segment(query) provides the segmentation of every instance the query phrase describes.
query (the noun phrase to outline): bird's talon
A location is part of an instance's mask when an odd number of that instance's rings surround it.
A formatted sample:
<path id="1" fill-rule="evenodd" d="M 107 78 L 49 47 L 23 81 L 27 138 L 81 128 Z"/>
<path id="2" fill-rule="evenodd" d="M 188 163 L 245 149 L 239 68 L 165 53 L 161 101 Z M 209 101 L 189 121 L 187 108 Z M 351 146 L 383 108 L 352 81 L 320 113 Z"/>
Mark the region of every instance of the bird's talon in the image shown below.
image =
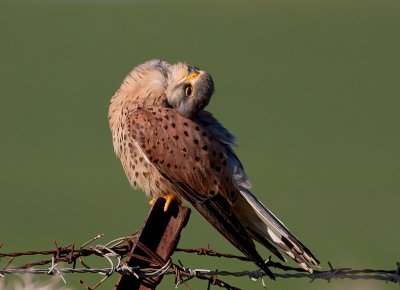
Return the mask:
<path id="1" fill-rule="evenodd" d="M 163 197 L 166 201 L 164 207 L 164 212 L 167 212 L 169 207 L 174 200 L 176 200 L 176 199 L 175 195 L 171 194 L 168 194 Z"/>

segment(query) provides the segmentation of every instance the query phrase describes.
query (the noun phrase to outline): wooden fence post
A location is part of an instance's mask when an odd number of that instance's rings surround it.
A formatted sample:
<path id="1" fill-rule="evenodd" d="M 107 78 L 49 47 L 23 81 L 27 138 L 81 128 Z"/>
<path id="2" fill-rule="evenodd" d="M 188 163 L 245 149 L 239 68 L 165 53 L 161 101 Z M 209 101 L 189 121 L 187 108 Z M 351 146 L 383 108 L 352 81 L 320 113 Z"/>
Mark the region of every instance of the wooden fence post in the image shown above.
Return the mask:
<path id="1" fill-rule="evenodd" d="M 150 210 L 138 238 L 138 242 L 134 246 L 131 251 L 132 256 L 127 263 L 131 268 L 137 266 L 144 268 L 154 266 L 151 262 L 153 257 L 149 256 L 147 249 L 156 254 L 166 263 L 174 251 L 179 241 L 181 231 L 186 225 L 190 216 L 191 210 L 174 202 L 171 204 L 167 212 L 164 212 L 165 199 L 158 198 Z M 161 281 L 163 277 L 161 276 L 153 278 L 142 278 L 138 279 L 130 275 L 122 275 L 113 290 L 154 290 Z M 142 259 L 139 257 L 145 257 L 148 259 Z"/>

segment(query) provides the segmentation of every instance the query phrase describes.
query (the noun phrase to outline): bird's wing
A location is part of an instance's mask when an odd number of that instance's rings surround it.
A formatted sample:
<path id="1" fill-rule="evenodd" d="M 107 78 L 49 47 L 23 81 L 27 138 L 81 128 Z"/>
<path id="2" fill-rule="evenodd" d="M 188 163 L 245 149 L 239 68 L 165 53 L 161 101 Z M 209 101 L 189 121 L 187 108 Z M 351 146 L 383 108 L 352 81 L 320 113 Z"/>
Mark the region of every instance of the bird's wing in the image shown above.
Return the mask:
<path id="1" fill-rule="evenodd" d="M 254 243 L 237 217 L 232 208 L 240 194 L 236 187 L 227 164 L 227 157 L 223 145 L 208 131 L 198 122 L 185 118 L 173 109 L 157 107 L 142 109 L 136 109 L 130 112 L 128 122 L 128 128 L 132 137 L 150 163 L 157 168 L 162 175 L 171 182 L 178 192 L 224 236 L 235 246 L 265 271 L 269 275 L 273 277 L 272 273 L 266 268 L 263 260 L 256 251 Z"/>

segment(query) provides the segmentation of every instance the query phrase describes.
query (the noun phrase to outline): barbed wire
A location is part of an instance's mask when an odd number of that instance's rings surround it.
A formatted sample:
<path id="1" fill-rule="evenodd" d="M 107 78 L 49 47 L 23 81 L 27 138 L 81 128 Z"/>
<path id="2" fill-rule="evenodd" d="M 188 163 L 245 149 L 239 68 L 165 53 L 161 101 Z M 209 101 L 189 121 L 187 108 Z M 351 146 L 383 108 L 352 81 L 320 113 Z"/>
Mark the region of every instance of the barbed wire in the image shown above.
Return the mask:
<path id="1" fill-rule="evenodd" d="M 131 236 L 115 239 L 103 245 L 99 244 L 92 246 L 88 246 L 104 235 L 98 235 L 75 250 L 75 243 L 60 248 L 55 241 L 53 250 L 0 253 L 0 261 L 4 258 L 10 258 L 0 270 L 0 278 L 13 274 L 37 274 L 58 275 L 66 283 L 64 274 L 77 273 L 83 274 L 88 273 L 96 273 L 106 276 L 95 285 L 91 287 L 81 280 L 83 287 L 87 289 L 95 289 L 116 272 L 122 275 L 131 275 L 137 278 L 152 278 L 164 275 L 174 275 L 176 287 L 183 284 L 190 288 L 187 282 L 193 278 L 207 280 L 209 285 L 216 285 L 222 288 L 234 290 L 240 289 L 219 279 L 219 277 L 247 277 L 253 280 L 260 280 L 264 288 L 266 284 L 264 280 L 265 274 L 261 269 L 254 270 L 234 271 L 203 269 L 185 267 L 179 259 L 178 264 L 173 263 L 171 259 L 161 264 L 162 259 L 156 259 L 134 255 L 130 252 L 135 245 L 146 248 L 147 247 L 139 242 L 136 233 Z M 372 279 L 400 284 L 400 262 L 397 263 L 396 269 L 390 270 L 363 269 L 359 270 L 348 268 L 335 268 L 328 262 L 329 270 L 315 270 L 312 274 L 300 268 L 292 267 L 268 259 L 265 264 L 270 268 L 278 270 L 273 272 L 276 278 L 308 278 L 312 281 L 319 279 L 330 281 L 334 279 Z M 195 248 L 185 249 L 177 248 L 175 252 L 179 252 L 245 261 L 249 261 L 247 257 L 218 252 L 210 248 Z M 151 261 L 154 266 L 149 268 L 131 267 L 122 260 L 134 256 L 142 260 Z M 89 256 L 96 256 L 104 259 L 109 263 L 109 267 L 91 267 L 82 259 Z M 15 266 L 15 259 L 25 256 L 52 256 L 51 259 L 39 260 Z M 72 265 L 72 267 L 61 267 L 61 263 Z M 158 256 L 154 252 L 153 257 Z M 77 268 L 77 262 L 81 265 Z"/>

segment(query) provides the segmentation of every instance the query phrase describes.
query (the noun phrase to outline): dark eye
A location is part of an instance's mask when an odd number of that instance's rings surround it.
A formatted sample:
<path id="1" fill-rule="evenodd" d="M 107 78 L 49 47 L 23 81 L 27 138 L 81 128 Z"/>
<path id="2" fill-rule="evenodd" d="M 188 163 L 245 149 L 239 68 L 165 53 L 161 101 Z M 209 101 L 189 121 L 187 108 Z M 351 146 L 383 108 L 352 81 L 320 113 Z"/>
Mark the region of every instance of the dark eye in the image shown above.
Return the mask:
<path id="1" fill-rule="evenodd" d="M 187 97 L 191 96 L 193 92 L 193 87 L 190 85 L 188 85 L 185 90 L 185 93 Z"/>

